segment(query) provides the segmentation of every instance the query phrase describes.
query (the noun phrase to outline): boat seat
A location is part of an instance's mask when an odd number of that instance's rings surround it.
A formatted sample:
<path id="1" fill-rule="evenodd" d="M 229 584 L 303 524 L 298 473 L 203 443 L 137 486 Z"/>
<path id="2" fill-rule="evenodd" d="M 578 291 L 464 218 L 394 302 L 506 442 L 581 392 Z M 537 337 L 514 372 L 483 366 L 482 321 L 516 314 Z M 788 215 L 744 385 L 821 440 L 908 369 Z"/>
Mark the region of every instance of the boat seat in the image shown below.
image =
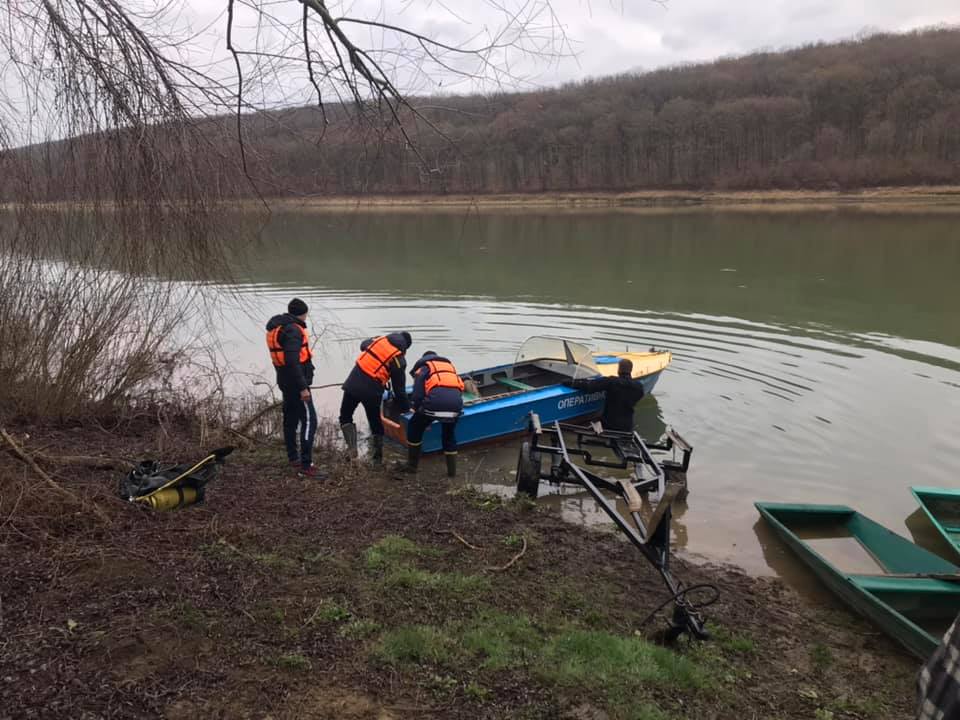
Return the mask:
<path id="1" fill-rule="evenodd" d="M 536 388 L 520 381 L 505 377 L 495 377 L 496 382 L 503 385 L 519 390 L 532 390 Z"/>

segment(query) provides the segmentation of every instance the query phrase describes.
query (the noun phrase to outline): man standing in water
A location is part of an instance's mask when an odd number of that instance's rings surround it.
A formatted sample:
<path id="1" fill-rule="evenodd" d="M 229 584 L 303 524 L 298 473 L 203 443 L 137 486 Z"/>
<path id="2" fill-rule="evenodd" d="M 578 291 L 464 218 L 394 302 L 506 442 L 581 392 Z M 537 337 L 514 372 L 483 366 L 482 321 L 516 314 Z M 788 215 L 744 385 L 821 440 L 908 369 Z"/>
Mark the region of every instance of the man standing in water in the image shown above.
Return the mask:
<path id="1" fill-rule="evenodd" d="M 407 434 L 408 446 L 408 461 L 397 467 L 398 472 L 417 473 L 424 433 L 435 420 L 441 423 L 442 445 L 446 461 L 448 478 L 456 475 L 457 446 L 455 434 L 456 423 L 462 413 L 464 382 L 459 376 L 454 366 L 447 358 L 439 356 L 434 351 L 426 351 L 416 364 L 410 374 L 414 377 L 414 387 L 411 397 L 414 413 L 408 424 Z"/>
<path id="2" fill-rule="evenodd" d="M 288 312 L 271 318 L 266 325 L 266 338 L 271 360 L 276 372 L 277 383 L 282 395 L 283 431 L 289 464 L 298 469 L 303 476 L 316 477 L 320 474 L 312 462 L 312 450 L 317 427 L 317 417 L 310 390 L 314 374 L 314 368 L 306 326 L 308 307 L 304 301 L 294 297 L 288 304 Z M 299 451 L 298 446 L 298 427 L 299 431 Z"/>
<path id="3" fill-rule="evenodd" d="M 601 422 L 604 429 L 628 432 L 632 432 L 634 428 L 634 408 L 637 402 L 645 396 L 642 382 L 632 378 L 633 365 L 631 360 L 624 358 L 619 361 L 617 377 L 603 377 L 599 378 L 567 381 L 563 385 L 588 392 L 606 391 L 606 397 Z"/>
<path id="4" fill-rule="evenodd" d="M 343 396 L 339 418 L 344 439 L 350 452 L 356 457 L 357 451 L 357 430 L 352 418 L 358 405 L 363 405 L 372 434 L 372 460 L 378 464 L 382 463 L 384 429 L 380 413 L 381 399 L 387 386 L 392 385 L 397 411 L 406 412 L 409 408 L 405 385 L 406 352 L 412 344 L 411 334 L 405 331 L 367 339 L 360 344 L 361 352 L 350 374 L 342 386 Z"/>

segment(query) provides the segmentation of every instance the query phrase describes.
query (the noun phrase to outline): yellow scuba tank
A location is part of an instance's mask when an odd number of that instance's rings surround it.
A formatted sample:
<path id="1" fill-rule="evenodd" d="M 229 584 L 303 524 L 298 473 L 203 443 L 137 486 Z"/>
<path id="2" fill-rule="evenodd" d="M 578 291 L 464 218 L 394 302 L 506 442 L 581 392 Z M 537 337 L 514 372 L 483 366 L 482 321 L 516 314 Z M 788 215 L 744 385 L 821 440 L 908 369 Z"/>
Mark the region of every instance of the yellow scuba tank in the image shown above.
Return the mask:
<path id="1" fill-rule="evenodd" d="M 197 502 L 198 498 L 198 493 L 195 488 L 182 486 L 180 487 L 164 489 L 154 493 L 143 499 L 149 506 L 156 510 L 172 510 L 191 505 Z"/>

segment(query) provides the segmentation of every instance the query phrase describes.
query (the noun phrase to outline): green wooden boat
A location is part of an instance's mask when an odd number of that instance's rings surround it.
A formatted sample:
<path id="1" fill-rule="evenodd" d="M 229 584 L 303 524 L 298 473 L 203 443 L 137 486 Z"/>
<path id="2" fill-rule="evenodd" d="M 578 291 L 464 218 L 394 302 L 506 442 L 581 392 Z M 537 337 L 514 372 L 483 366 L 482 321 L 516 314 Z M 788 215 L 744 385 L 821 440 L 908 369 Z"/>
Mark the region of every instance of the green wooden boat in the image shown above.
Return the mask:
<path id="1" fill-rule="evenodd" d="M 911 492 L 919 503 L 922 509 L 937 530 L 956 551 L 960 554 L 960 490 L 930 487 L 910 487 Z"/>
<path id="2" fill-rule="evenodd" d="M 937 646 L 943 634 L 960 612 L 960 568 L 921 548 L 846 506 L 766 503 L 759 502 L 754 504 L 775 531 L 830 589 L 852 608 L 872 621 L 907 649 L 922 659 L 927 659 Z M 837 558 L 832 563 L 824 554 Z"/>

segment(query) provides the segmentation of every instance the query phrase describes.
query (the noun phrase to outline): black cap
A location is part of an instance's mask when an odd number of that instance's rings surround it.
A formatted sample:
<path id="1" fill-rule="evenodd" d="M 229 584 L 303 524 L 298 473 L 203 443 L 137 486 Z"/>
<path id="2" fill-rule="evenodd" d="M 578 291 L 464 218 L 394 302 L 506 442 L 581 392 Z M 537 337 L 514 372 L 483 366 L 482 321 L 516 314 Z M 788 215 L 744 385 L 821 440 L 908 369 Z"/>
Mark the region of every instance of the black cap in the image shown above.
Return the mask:
<path id="1" fill-rule="evenodd" d="M 627 358 L 622 358 L 618 364 L 618 374 L 623 377 L 632 377 L 633 365 L 632 361 Z"/>
<path id="2" fill-rule="evenodd" d="M 308 306 L 304 301 L 298 298 L 294 298 L 289 303 L 287 308 L 289 313 L 297 317 L 308 313 Z"/>
<path id="3" fill-rule="evenodd" d="M 412 338 L 410 333 L 406 331 L 402 331 L 400 334 L 404 339 L 406 343 L 407 349 L 412 346 Z"/>

